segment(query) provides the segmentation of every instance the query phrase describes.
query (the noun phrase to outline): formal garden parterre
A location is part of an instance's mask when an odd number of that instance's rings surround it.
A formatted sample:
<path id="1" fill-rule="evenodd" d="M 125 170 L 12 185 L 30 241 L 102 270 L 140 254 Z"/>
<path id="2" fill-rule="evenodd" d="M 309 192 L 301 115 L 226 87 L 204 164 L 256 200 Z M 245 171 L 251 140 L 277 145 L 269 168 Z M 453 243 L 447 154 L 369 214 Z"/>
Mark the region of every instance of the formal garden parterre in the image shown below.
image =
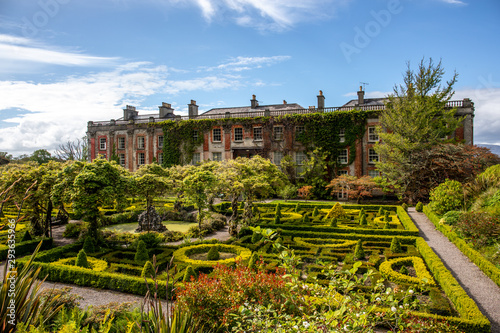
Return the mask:
<path id="1" fill-rule="evenodd" d="M 276 269 L 284 281 L 289 281 L 283 270 L 287 263 L 283 249 L 287 249 L 288 256 L 297 259 L 293 264 L 298 278 L 304 286 L 319 286 L 328 289 L 334 279 L 344 272 L 353 272 L 355 284 L 351 286 L 356 295 L 369 299 L 382 289 L 394 295 L 393 302 L 397 308 L 378 307 L 376 300 L 372 311 L 380 316 L 392 316 L 399 311 L 410 311 L 411 317 L 423 320 L 442 320 L 467 332 L 489 332 L 489 323 L 451 274 L 422 238 L 418 237 L 418 231 L 402 206 L 348 205 L 300 202 L 296 203 L 256 203 L 254 211 L 260 218 L 255 227 L 243 227 L 238 236 L 222 243 L 214 240 L 187 242 L 177 246 L 163 245 L 160 234 L 152 232 L 133 238 L 109 234 L 110 239 L 116 239 L 113 247 L 104 248 L 78 242 L 66 246 L 43 251 L 35 258 L 34 265 L 41 268 L 41 275 L 50 280 L 144 295 L 157 284 L 160 297 L 174 294 L 173 289 L 180 290 L 179 298 L 183 302 L 197 298 L 189 293 L 189 285 L 221 274 L 225 267 L 236 267 L 237 271 L 254 267 L 257 271 L 275 275 Z M 237 299 L 220 324 L 234 325 L 234 316 L 244 316 Z M 87 268 L 74 265 L 78 254 L 84 247 L 90 264 Z M 143 274 L 144 267 L 154 260 L 158 271 L 154 280 Z M 337 299 L 339 308 L 343 300 L 351 295 L 348 289 L 340 289 L 333 299 Z M 224 203 L 214 207 L 222 213 L 231 215 L 231 208 Z M 282 314 L 298 314 L 297 309 L 286 308 Z M 325 305 L 314 301 L 315 307 L 327 311 Z M 217 252 L 218 259 L 210 260 L 210 251 Z M 305 302 L 312 302 L 314 295 L 308 294 Z M 140 245 L 141 241 L 145 245 L 146 253 L 138 253 L 145 248 Z M 209 323 L 212 317 L 208 316 L 204 319 Z M 21 266 L 28 259 L 21 259 Z M 169 275 L 176 278 L 167 281 Z M 276 296 L 269 295 L 269 300 Z M 384 281 L 382 287 L 379 280 Z"/>

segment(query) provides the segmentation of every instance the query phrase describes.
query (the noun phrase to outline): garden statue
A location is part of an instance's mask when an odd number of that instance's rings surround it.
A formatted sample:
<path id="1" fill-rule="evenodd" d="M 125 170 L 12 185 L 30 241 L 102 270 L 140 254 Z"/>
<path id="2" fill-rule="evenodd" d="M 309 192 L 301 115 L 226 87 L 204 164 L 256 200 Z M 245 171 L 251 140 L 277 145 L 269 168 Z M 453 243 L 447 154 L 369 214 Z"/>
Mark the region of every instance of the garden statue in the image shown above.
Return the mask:
<path id="1" fill-rule="evenodd" d="M 155 210 L 154 206 L 150 206 L 147 210 L 143 212 L 139 215 L 138 220 L 139 225 L 135 232 L 151 231 L 162 232 L 168 229 L 162 224 L 162 220 L 159 214 Z"/>

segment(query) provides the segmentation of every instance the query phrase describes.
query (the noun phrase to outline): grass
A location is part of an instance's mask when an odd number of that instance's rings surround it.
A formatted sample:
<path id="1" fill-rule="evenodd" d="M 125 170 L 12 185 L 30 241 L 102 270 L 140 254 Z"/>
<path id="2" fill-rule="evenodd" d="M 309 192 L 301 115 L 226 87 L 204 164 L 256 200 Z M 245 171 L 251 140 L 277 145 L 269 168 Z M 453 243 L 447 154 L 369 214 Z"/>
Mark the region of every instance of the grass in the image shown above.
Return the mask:
<path id="1" fill-rule="evenodd" d="M 173 231 L 180 231 L 178 232 L 186 233 L 190 227 L 199 225 L 197 223 L 178 221 L 163 221 L 162 223 L 166 226 L 168 230 Z M 112 225 L 104 228 L 101 230 L 116 232 L 134 232 L 137 227 L 138 227 L 138 223 L 127 223 L 123 224 Z"/>

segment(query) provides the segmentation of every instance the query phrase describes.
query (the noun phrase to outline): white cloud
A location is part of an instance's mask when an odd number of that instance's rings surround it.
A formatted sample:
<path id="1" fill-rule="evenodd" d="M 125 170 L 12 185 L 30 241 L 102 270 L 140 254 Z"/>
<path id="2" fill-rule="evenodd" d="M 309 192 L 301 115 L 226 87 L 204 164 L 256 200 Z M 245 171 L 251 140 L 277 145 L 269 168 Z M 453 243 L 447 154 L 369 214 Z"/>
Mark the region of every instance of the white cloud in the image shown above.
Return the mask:
<path id="1" fill-rule="evenodd" d="M 475 89 L 467 89 L 457 90 L 452 100 L 459 100 L 465 98 L 470 98 L 474 103 L 475 108 L 474 127 L 474 144 L 495 144 L 500 145 L 500 84 L 486 86 L 482 85 Z"/>
<path id="2" fill-rule="evenodd" d="M 37 41 L 27 38 L 3 34 L 0 34 L 0 73 L 14 73 L 26 66 L 52 65 L 69 66 L 98 66 L 109 65 L 115 62 L 119 58 L 93 56 L 84 54 L 59 50 L 53 47 L 44 45 Z"/>
<path id="3" fill-rule="evenodd" d="M 290 59 L 290 56 L 282 56 L 260 57 L 245 57 L 240 56 L 231 59 L 227 62 L 219 65 L 218 66 L 206 68 L 207 71 L 220 70 L 233 71 L 238 72 L 257 68 L 261 68 L 264 66 L 269 66 L 279 62 L 282 62 Z"/>
<path id="4" fill-rule="evenodd" d="M 466 3 L 460 0 L 439 0 L 441 1 L 449 4 L 460 5 L 466 5 Z"/>

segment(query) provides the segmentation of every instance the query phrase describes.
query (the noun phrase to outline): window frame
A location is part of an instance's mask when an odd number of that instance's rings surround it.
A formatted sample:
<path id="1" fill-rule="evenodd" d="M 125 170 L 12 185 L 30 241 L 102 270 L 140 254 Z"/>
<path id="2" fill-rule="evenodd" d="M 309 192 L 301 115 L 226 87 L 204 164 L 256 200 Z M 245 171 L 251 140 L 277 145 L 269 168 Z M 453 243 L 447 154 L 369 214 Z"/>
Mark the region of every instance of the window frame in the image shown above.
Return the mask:
<path id="1" fill-rule="evenodd" d="M 120 166 L 125 167 L 126 165 L 126 157 L 124 153 L 120 153 L 118 154 L 119 164 Z"/>
<path id="2" fill-rule="evenodd" d="M 338 136 L 339 134 L 339 142 L 341 143 L 345 142 L 345 128 L 340 128 L 339 131 Z"/>
<path id="3" fill-rule="evenodd" d="M 193 153 L 192 158 L 191 164 L 194 165 L 196 165 L 201 162 L 201 155 L 202 154 L 194 152 L 196 153 Z M 194 157 L 197 156 L 197 158 Z"/>
<path id="4" fill-rule="evenodd" d="M 158 135 L 157 137 L 157 141 L 158 145 L 157 145 L 159 149 L 162 149 L 164 146 L 164 136 L 162 135 Z"/>
<path id="5" fill-rule="evenodd" d="M 126 138 L 122 136 L 119 136 L 117 139 L 117 150 L 125 150 L 126 148 Z M 124 144 L 122 145 L 121 146 L 121 141 Z"/>
<path id="6" fill-rule="evenodd" d="M 374 163 L 379 162 L 379 156 L 376 152 L 374 148 L 369 148 L 368 151 L 368 163 L 371 164 L 376 164 Z M 376 161 L 374 158 L 376 155 Z"/>
<path id="7" fill-rule="evenodd" d="M 283 141 L 284 139 L 284 126 L 274 126 L 273 129 L 273 136 L 274 140 L 279 141 Z M 279 129 L 279 131 L 276 130 Z"/>
<path id="8" fill-rule="evenodd" d="M 145 136 L 137 136 L 137 149 L 140 150 L 144 150 L 146 146 L 146 143 Z"/>
<path id="9" fill-rule="evenodd" d="M 222 152 L 212 152 L 212 161 L 222 161 Z M 218 157 L 217 158 L 215 157 L 216 155 L 216 153 Z"/>
<path id="10" fill-rule="evenodd" d="M 162 165 L 163 163 L 163 152 L 158 152 L 157 155 L 157 160 L 159 165 Z"/>
<path id="11" fill-rule="evenodd" d="M 343 149 L 339 151 L 342 152 L 338 155 L 337 159 L 337 163 L 340 164 L 345 165 L 349 164 L 349 154 L 348 149 Z"/>
<path id="12" fill-rule="evenodd" d="M 256 141 L 263 141 L 263 128 L 260 126 L 256 126 L 258 127 L 253 127 L 253 140 Z M 259 133 L 258 134 L 258 138 L 257 135 L 256 130 L 258 130 L 261 132 Z"/>
<path id="13" fill-rule="evenodd" d="M 222 142 L 222 132 L 221 128 L 213 128 L 212 131 L 212 142 Z M 216 131 L 219 133 L 217 135 L 219 139 L 217 141 L 216 136 L 215 130 Z"/>
<path id="14" fill-rule="evenodd" d="M 304 163 L 303 162 L 307 160 L 307 154 L 303 151 L 299 151 L 295 153 L 296 173 L 296 177 L 301 177 L 300 174 L 304 171 L 303 168 Z M 301 157 L 299 160 L 299 156 Z"/>
<path id="15" fill-rule="evenodd" d="M 99 150 L 104 150 L 104 152 L 107 148 L 107 139 L 106 137 L 103 137 L 99 138 Z"/>
<path id="16" fill-rule="evenodd" d="M 243 128 L 241 127 L 235 127 L 234 130 L 234 141 L 237 142 L 242 142 L 243 140 L 243 134 L 244 136 Z M 239 133 L 240 131 L 242 132 L 237 134 L 237 130 L 238 130 Z M 237 138 L 237 135 L 240 137 L 240 138 Z"/>
<path id="17" fill-rule="evenodd" d="M 274 151 L 273 154 L 273 164 L 280 166 L 281 162 L 281 161 L 284 157 L 284 153 L 281 151 Z M 277 156 L 279 156 L 279 161 L 277 157 Z"/>
<path id="18" fill-rule="evenodd" d="M 377 130 L 375 126 L 369 126 L 368 129 L 368 142 L 378 142 L 379 140 L 379 136 L 377 132 Z"/>
<path id="19" fill-rule="evenodd" d="M 137 163 L 138 167 L 139 167 L 146 164 L 146 156 L 144 152 L 138 152 L 137 155 Z"/>

